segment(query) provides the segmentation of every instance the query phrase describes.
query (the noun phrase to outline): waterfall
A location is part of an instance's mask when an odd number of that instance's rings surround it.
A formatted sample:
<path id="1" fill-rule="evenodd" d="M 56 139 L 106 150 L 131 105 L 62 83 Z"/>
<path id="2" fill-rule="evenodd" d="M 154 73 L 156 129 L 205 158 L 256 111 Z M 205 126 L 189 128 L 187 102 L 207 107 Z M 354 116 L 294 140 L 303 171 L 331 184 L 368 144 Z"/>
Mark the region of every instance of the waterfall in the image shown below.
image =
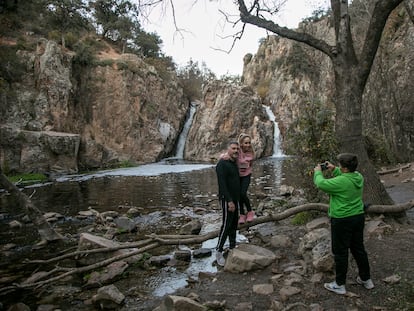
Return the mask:
<path id="1" fill-rule="evenodd" d="M 273 148 L 273 152 L 272 157 L 282 157 L 283 155 L 283 153 L 281 149 L 280 148 L 281 143 L 280 138 L 280 133 L 279 128 L 274 116 L 273 112 L 269 106 L 263 105 L 269 118 L 269 120 L 273 122 L 274 128 L 273 138 L 274 138 Z"/>
<path id="2" fill-rule="evenodd" d="M 196 111 L 196 105 L 193 101 L 190 105 L 190 109 L 189 114 L 187 120 L 186 120 L 182 131 L 180 134 L 177 145 L 176 149 L 176 153 L 175 157 L 179 159 L 183 159 L 184 157 L 184 151 L 188 133 L 192 124 L 193 118 Z"/>

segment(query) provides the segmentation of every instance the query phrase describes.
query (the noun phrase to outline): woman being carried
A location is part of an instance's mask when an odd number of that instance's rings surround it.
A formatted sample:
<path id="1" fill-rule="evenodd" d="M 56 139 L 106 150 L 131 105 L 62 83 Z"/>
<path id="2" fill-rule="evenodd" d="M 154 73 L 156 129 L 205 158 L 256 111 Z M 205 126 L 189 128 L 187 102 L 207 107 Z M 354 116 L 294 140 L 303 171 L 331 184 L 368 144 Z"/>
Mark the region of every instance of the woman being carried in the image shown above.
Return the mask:
<path id="1" fill-rule="evenodd" d="M 239 205 L 240 205 L 239 218 L 238 224 L 244 224 L 247 220 L 247 222 L 251 222 L 254 218 L 254 212 L 252 209 L 250 201 L 247 195 L 247 191 L 249 187 L 251 179 L 252 170 L 252 166 L 255 154 L 253 149 L 251 145 L 251 138 L 249 134 L 241 133 L 238 138 L 239 146 L 239 154 L 237 160 L 236 160 L 239 172 L 241 189 L 241 193 Z M 220 159 L 228 160 L 230 157 L 228 153 L 224 153 L 220 155 Z M 245 210 L 244 207 L 246 207 L 247 215 Z"/>
<path id="2" fill-rule="evenodd" d="M 250 135 L 243 133 L 239 134 L 239 146 L 240 148 L 237 163 L 239 170 L 241 188 L 240 207 L 240 211 L 239 224 L 244 224 L 247 220 L 247 222 L 251 222 L 254 218 L 254 210 L 253 212 L 250 201 L 247 195 L 247 191 L 250 184 L 252 172 L 252 166 L 254 158 L 254 151 L 251 144 L 251 139 Z M 244 208 L 246 206 L 247 214 Z"/>

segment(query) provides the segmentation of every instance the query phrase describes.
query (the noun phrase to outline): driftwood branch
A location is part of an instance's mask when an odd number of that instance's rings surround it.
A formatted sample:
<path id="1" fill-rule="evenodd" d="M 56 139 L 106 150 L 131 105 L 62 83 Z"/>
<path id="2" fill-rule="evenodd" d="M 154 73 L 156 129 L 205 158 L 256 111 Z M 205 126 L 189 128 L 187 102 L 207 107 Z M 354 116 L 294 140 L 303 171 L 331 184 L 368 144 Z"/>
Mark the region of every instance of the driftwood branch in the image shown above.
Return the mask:
<path id="1" fill-rule="evenodd" d="M 384 175 L 397 172 L 401 171 L 405 169 L 410 168 L 411 164 L 409 162 L 409 164 L 402 166 L 386 170 L 378 171 L 377 170 L 377 174 L 382 175 Z"/>

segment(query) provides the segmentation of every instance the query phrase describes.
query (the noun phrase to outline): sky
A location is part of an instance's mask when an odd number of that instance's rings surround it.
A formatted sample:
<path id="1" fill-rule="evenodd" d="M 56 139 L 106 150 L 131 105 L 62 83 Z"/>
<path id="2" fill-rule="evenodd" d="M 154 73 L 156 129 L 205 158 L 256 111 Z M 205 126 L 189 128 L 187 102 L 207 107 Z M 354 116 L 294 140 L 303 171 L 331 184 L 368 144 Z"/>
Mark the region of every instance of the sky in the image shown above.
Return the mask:
<path id="1" fill-rule="evenodd" d="M 241 75 L 243 68 L 243 57 L 248 53 L 256 54 L 259 46 L 259 40 L 267 36 L 266 31 L 253 25 L 247 25 L 241 40 L 237 40 L 232 50 L 233 36 L 240 28 L 235 29 L 231 23 L 226 22 L 224 15 L 219 12 L 219 9 L 230 14 L 232 20 L 238 18 L 238 9 L 232 0 L 176 0 L 175 5 L 176 24 L 182 30 L 179 34 L 175 28 L 173 20 L 171 6 L 163 9 L 159 6 L 150 13 L 147 21 L 142 22 L 143 28 L 148 32 L 156 32 L 163 42 L 162 50 L 165 55 L 170 56 L 179 67 L 184 66 L 191 60 L 198 62 L 200 66 L 204 62 L 209 69 L 215 73 L 218 78 L 224 75 Z M 275 21 L 280 25 L 295 29 L 299 22 L 305 17 L 310 16 L 313 11 L 322 5 L 327 5 L 327 0 L 287 0 L 279 16 Z"/>

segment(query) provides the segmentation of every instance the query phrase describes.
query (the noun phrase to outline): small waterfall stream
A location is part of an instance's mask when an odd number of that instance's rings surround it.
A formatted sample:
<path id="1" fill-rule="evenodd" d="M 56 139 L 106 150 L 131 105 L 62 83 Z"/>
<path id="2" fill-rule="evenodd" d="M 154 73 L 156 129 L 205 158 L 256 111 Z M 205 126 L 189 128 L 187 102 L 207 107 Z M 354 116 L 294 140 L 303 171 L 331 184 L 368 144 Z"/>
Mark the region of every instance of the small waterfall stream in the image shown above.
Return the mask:
<path id="1" fill-rule="evenodd" d="M 282 157 L 284 156 L 282 151 L 280 147 L 281 146 L 280 137 L 280 133 L 279 129 L 278 124 L 275 119 L 275 115 L 274 115 L 272 110 L 271 110 L 270 106 L 263 105 L 263 106 L 265 109 L 270 121 L 272 121 L 274 125 L 274 139 L 273 152 L 272 157 Z"/>
<path id="2" fill-rule="evenodd" d="M 175 158 L 179 159 L 183 159 L 184 157 L 184 153 L 187 137 L 192 124 L 194 115 L 196 111 L 196 105 L 193 101 L 190 105 L 190 109 L 189 114 L 187 120 L 186 120 L 182 131 L 179 137 L 176 150 Z"/>

